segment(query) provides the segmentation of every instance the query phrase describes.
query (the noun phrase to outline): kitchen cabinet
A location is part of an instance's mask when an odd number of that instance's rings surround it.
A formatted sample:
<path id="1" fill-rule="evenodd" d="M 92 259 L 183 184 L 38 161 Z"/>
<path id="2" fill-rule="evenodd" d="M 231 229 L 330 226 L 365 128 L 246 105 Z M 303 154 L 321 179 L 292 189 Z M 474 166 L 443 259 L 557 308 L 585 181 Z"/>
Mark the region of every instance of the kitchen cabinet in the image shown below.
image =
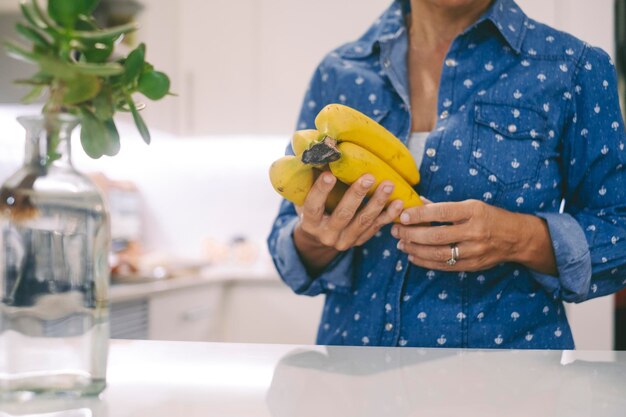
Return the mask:
<path id="1" fill-rule="evenodd" d="M 140 299 L 111 303 L 110 309 L 110 322 L 111 338 L 116 339 L 149 339 L 149 300 L 146 298 L 138 298 Z"/>
<path id="2" fill-rule="evenodd" d="M 317 330 L 323 307 L 324 297 L 308 297 L 295 295 L 291 289 L 279 280 L 266 281 L 248 280 L 230 282 L 224 294 L 222 306 L 223 317 L 220 333 L 220 341 L 231 343 L 304 343 L 311 344 L 315 343 Z"/>
<path id="3" fill-rule="evenodd" d="M 201 341 L 215 341 L 219 336 L 217 332 L 219 323 L 222 318 L 221 305 L 224 286 L 217 284 L 179 290 L 154 296 L 149 301 L 150 318 L 149 323 L 149 339 L 156 340 Z"/>
<path id="4" fill-rule="evenodd" d="M 111 338 L 116 339 L 133 339 L 259 343 L 314 343 L 324 301 L 323 297 L 304 297 L 296 295 L 272 272 L 258 273 L 226 270 L 217 272 L 210 277 L 188 276 L 168 279 L 162 281 L 133 284 L 115 284 L 111 290 Z"/>
<path id="5" fill-rule="evenodd" d="M 151 105 L 144 111 L 149 125 L 170 132 L 189 135 L 224 134 L 266 134 L 289 133 L 294 129 L 302 98 L 315 68 L 324 55 L 332 49 L 361 35 L 389 4 L 390 0 L 371 0 L 357 4 L 349 0 L 317 0 L 313 1 L 273 0 L 188 0 L 177 2 L 164 2 L 157 0 L 143 0 L 144 10 L 138 18 L 142 28 L 137 37 L 149 45 L 159 45 L 148 49 L 148 60 L 172 76 L 172 90 L 180 95 Z"/>
<path id="6" fill-rule="evenodd" d="M 219 339 L 219 322 L 222 318 L 221 306 L 224 287 L 223 282 L 203 281 L 197 277 L 185 277 L 168 280 L 171 282 L 152 282 L 137 284 L 118 284 L 113 286 L 111 301 L 111 337 L 115 339 L 139 339 L 193 341 L 213 341 Z"/>

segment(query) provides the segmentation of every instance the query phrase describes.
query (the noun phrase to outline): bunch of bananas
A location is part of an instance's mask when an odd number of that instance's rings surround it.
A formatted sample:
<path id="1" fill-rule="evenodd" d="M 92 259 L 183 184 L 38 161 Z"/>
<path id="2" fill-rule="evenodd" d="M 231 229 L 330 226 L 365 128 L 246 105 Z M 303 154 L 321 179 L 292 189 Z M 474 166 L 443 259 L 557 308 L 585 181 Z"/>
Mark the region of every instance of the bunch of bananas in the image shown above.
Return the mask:
<path id="1" fill-rule="evenodd" d="M 375 181 L 368 194 L 369 197 L 383 180 L 388 180 L 395 184 L 394 190 L 390 196 L 389 202 L 399 199 L 403 201 L 405 208 L 421 205 L 422 201 L 413 188 L 419 181 L 419 172 L 411 153 L 402 142 L 382 126 L 367 116 L 347 106 L 339 104 L 329 104 L 318 113 L 315 120 L 316 129 L 302 130 L 296 131 L 291 142 L 295 155 L 284 156 L 273 163 L 270 168 L 270 180 L 275 190 L 286 199 L 297 205 L 303 205 L 308 193 L 319 174 L 325 170 L 330 170 L 338 180 L 326 203 L 326 210 L 332 212 L 349 186 L 365 174 L 374 175 Z"/>

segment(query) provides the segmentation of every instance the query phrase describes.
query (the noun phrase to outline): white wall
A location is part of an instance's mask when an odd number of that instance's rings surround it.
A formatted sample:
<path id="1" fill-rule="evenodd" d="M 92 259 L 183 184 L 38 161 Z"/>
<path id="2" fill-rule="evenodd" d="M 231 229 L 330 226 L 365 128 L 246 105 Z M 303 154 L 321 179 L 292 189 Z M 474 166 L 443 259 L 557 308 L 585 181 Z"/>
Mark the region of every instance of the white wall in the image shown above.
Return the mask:
<path id="1" fill-rule="evenodd" d="M 369 0 L 356 3 L 350 0 L 316 0 L 304 1 L 282 0 L 184 0 L 173 2 L 164 2 L 157 0 L 144 0 L 146 7 L 139 21 L 147 30 L 140 32 L 140 37 L 152 46 L 147 55 L 155 64 L 168 66 L 173 79 L 173 90 L 180 93 L 180 97 L 151 105 L 149 121 L 167 131 L 186 134 L 287 134 L 293 130 L 303 95 L 315 67 L 324 55 L 333 48 L 360 36 L 391 2 L 391 0 Z"/>

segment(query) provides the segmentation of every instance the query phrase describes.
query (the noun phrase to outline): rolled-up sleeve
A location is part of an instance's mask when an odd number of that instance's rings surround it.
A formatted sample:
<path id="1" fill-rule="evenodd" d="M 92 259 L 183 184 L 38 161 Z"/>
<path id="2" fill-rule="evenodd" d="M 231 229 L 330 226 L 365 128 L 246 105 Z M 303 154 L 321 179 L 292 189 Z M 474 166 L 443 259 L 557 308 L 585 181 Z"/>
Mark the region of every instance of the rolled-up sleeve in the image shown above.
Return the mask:
<path id="1" fill-rule="evenodd" d="M 564 196 L 565 200 L 564 213 L 536 213 L 547 222 L 557 263 L 558 277 L 533 272 L 534 278 L 540 283 L 556 298 L 569 302 L 579 302 L 613 293 L 626 286 L 626 170 L 625 131 L 620 109 L 615 68 L 608 55 L 598 48 L 587 47 L 579 62 L 577 75 L 573 86 L 574 96 L 565 124 L 562 139 L 563 145 L 562 160 L 565 183 Z"/>
<path id="2" fill-rule="evenodd" d="M 267 241 L 269 251 L 271 255 L 275 266 L 282 280 L 295 292 L 299 294 L 313 296 L 331 291 L 345 292 L 351 290 L 353 279 L 353 250 L 346 251 L 337 256 L 320 274 L 313 276 L 308 272 L 299 255 L 293 239 L 293 231 L 297 222 L 298 218 L 294 205 L 288 201 L 283 200 Z M 332 81 L 332 75 L 326 72 L 322 63 L 315 72 L 304 98 L 298 121 L 297 129 L 308 129 L 315 128 L 314 120 L 316 115 L 326 103 L 328 86 Z M 285 153 L 294 154 L 289 144 Z"/>
<path id="3" fill-rule="evenodd" d="M 330 291 L 336 291 L 343 292 L 351 290 L 353 269 L 352 264 L 353 250 L 343 252 L 336 258 L 317 276 L 310 275 L 301 260 L 293 240 L 293 231 L 298 219 L 295 215 L 286 216 L 282 214 L 277 221 L 268 240 L 270 251 L 277 270 L 282 279 L 295 293 L 304 295 L 313 296 Z M 281 206 L 281 213 L 287 212 L 291 203 L 283 202 Z"/>

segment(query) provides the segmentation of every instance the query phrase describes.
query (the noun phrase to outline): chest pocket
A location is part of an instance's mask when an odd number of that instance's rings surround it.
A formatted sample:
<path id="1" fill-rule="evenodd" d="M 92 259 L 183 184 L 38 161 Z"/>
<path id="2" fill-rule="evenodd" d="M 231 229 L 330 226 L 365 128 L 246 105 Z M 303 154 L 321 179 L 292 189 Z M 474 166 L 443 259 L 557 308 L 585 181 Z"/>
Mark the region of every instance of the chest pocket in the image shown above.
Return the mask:
<path id="1" fill-rule="evenodd" d="M 489 181 L 499 183 L 505 188 L 512 188 L 537 179 L 539 165 L 544 159 L 543 143 L 547 136 L 548 127 L 546 118 L 540 113 L 527 107 L 519 107 L 502 104 L 478 102 L 475 106 L 471 161 L 486 173 Z"/>

